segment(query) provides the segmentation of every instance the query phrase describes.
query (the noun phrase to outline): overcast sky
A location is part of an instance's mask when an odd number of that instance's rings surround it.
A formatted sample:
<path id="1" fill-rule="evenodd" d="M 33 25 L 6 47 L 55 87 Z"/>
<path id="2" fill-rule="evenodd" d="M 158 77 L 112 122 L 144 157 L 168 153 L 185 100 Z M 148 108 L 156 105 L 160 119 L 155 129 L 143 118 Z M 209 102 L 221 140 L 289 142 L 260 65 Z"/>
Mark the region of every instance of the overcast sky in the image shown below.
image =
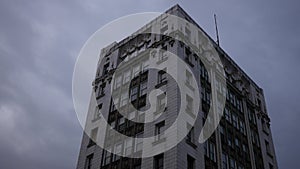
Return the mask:
<path id="1" fill-rule="evenodd" d="M 279 167 L 283 169 L 299 169 L 300 139 L 299 131 L 300 111 L 299 107 L 300 95 L 299 63 L 300 25 L 300 2 L 296 0 L 269 0 L 265 1 L 255 0 L 248 1 L 218 0 L 193 0 L 178 1 L 164 0 L 110 0 L 104 1 L 90 0 L 85 2 L 77 0 L 53 0 L 49 1 L 35 0 L 20 1 L 6 0 L 0 0 L 0 115 L 0 169 L 70 169 L 75 168 L 82 136 L 82 131 L 73 108 L 71 89 L 72 83 L 72 74 L 76 58 L 85 41 L 98 29 L 105 24 L 122 16 L 139 12 L 163 12 L 178 2 L 210 36 L 215 37 L 213 22 L 213 14 L 217 13 L 221 46 L 265 92 L 267 107 L 271 120 L 271 125 Z"/>

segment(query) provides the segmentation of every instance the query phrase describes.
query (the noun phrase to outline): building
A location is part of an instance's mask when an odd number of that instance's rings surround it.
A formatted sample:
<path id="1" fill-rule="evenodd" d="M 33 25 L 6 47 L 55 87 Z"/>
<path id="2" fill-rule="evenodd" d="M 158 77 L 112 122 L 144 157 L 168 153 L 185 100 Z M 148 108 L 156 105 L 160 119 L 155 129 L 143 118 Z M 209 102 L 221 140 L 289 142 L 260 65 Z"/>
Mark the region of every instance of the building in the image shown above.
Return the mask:
<path id="1" fill-rule="evenodd" d="M 201 31 L 197 32 L 190 30 L 191 25 L 178 22 L 175 25 L 166 20 L 164 14 L 155 19 L 150 23 L 159 23 L 159 28 L 147 24 L 135 33 L 121 41 L 110 45 L 102 50 L 100 55 L 105 59 L 99 61 L 97 71 L 93 85 L 95 102 L 91 102 L 87 117 L 85 133 L 84 132 L 77 167 L 79 169 L 185 169 L 278 169 L 270 126 L 270 119 L 267 113 L 263 90 L 241 70 L 238 66 L 197 24 L 178 4 L 165 12 L 184 19 L 197 27 Z M 161 134 L 175 122 L 180 107 L 179 90 L 175 81 L 167 72 L 163 65 L 170 57 L 168 52 L 173 53 L 185 61 L 191 71 L 185 70 L 176 70 L 179 72 L 183 72 L 184 76 L 180 76 L 190 90 L 195 91 L 194 84 L 190 77 L 195 75 L 199 91 L 200 101 L 200 109 L 197 116 L 192 113 L 195 108 L 192 98 L 186 95 L 186 113 L 195 119 L 194 125 L 187 123 L 186 127 L 188 134 L 173 147 L 164 152 L 150 156 L 139 158 L 143 151 L 143 142 L 133 139 L 117 140 L 120 139 L 113 131 L 117 131 L 127 136 L 137 138 L 155 136 L 153 145 L 165 144 L 168 140 Z M 197 139 L 206 121 L 214 121 L 209 115 L 212 99 L 212 75 L 207 70 L 207 65 L 214 67 L 195 56 L 199 55 L 190 46 L 198 46 L 203 51 L 206 43 L 210 43 L 221 59 L 225 73 L 226 83 L 226 101 L 223 115 L 217 128 L 205 143 L 199 143 Z M 157 95 L 156 107 L 157 111 L 153 112 L 153 116 L 159 116 L 155 121 L 147 123 L 140 123 L 145 121 L 145 114 L 136 111 L 135 109 L 142 110 L 148 109 L 150 105 L 148 99 L 150 91 L 159 88 L 163 93 Z M 101 118 L 100 111 L 110 126 L 106 128 L 106 132 L 100 132 L 97 122 Z M 154 57 L 161 70 L 154 70 L 148 69 L 150 57 Z M 104 138 L 105 151 L 95 143 Z M 163 51 L 146 52 L 148 48 L 156 48 Z M 116 69 L 122 61 L 126 64 L 116 73 Z M 150 33 L 156 28 L 163 35 Z M 207 37 L 208 42 L 204 41 L 202 36 Z M 173 39 L 171 35 L 175 35 L 179 39 Z M 128 157 L 123 157 L 115 154 L 122 154 Z M 126 113 L 120 113 L 121 109 Z"/>

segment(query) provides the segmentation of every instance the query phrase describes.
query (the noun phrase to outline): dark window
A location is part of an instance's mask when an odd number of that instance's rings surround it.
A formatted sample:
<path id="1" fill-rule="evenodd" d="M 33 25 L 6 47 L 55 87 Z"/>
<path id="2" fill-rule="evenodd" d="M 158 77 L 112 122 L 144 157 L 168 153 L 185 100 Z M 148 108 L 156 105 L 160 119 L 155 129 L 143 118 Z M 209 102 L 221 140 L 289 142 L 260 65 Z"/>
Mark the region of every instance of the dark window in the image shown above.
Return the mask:
<path id="1" fill-rule="evenodd" d="M 100 104 L 97 106 L 96 106 L 94 114 L 94 119 L 99 119 L 101 116 L 101 111 L 103 104 L 102 103 Z"/>
<path id="2" fill-rule="evenodd" d="M 158 96 L 157 99 L 157 111 L 159 111 L 164 110 L 164 109 L 166 105 L 166 98 L 165 94 L 162 94 Z"/>
<path id="3" fill-rule="evenodd" d="M 269 163 L 269 169 L 274 169 L 273 165 Z"/>
<path id="4" fill-rule="evenodd" d="M 237 117 L 233 112 L 232 117 L 232 123 L 235 128 L 239 127 L 238 126 L 238 121 Z"/>
<path id="5" fill-rule="evenodd" d="M 215 144 L 211 142 L 210 141 L 209 148 L 209 156 L 212 161 L 216 162 L 216 155 Z"/>
<path id="6" fill-rule="evenodd" d="M 109 146 L 107 149 L 106 147 L 107 151 L 106 150 L 102 150 L 104 151 L 103 160 L 103 164 L 102 162 L 103 166 L 104 166 L 108 164 L 110 164 L 111 160 L 111 156 L 112 156 L 111 152 L 108 152 L 112 150 L 111 149 Z"/>
<path id="7" fill-rule="evenodd" d="M 161 133 L 162 135 L 165 124 L 165 121 L 163 121 L 155 125 L 155 136 L 156 140 L 160 140 L 162 136 Z"/>
<path id="8" fill-rule="evenodd" d="M 166 71 L 164 70 L 160 70 L 158 73 L 158 84 L 160 84 L 166 81 L 167 79 L 166 75 Z"/>
<path id="9" fill-rule="evenodd" d="M 256 118 L 254 110 L 250 108 L 248 108 L 248 112 L 249 120 L 250 122 L 256 125 Z"/>
<path id="10" fill-rule="evenodd" d="M 95 141 L 97 141 L 97 137 L 98 127 L 93 129 L 92 128 L 89 141 L 88 146 L 88 147 L 91 146 L 95 145 Z"/>
<path id="11" fill-rule="evenodd" d="M 130 95 L 131 101 L 133 101 L 137 99 L 138 92 L 138 88 L 139 87 L 135 86 L 131 88 L 131 93 L 130 91 L 131 94 Z"/>
<path id="12" fill-rule="evenodd" d="M 104 65 L 103 70 L 103 74 L 101 75 L 104 75 L 108 73 L 108 71 L 109 63 L 108 63 Z"/>
<path id="13" fill-rule="evenodd" d="M 269 142 L 265 140 L 265 144 L 267 153 L 270 154 L 271 154 L 271 150 Z"/>
<path id="14" fill-rule="evenodd" d="M 194 143 L 194 127 L 188 126 L 188 129 L 189 131 L 187 135 L 187 141 L 193 143 Z"/>
<path id="15" fill-rule="evenodd" d="M 146 94 L 147 92 L 147 81 L 145 81 L 141 83 L 140 86 L 140 96 L 142 96 Z"/>
<path id="16" fill-rule="evenodd" d="M 137 165 L 133 168 L 136 169 L 141 169 L 141 165 L 139 165 L 141 164 Z"/>
<path id="17" fill-rule="evenodd" d="M 227 154 L 223 153 L 222 154 L 222 169 L 228 169 L 228 158 Z"/>
<path id="18" fill-rule="evenodd" d="M 93 154 L 92 154 L 88 156 L 87 156 L 85 164 L 85 169 L 91 169 L 92 168 L 92 164 Z"/>
<path id="19" fill-rule="evenodd" d="M 195 159 L 189 155 L 187 155 L 187 169 L 194 169 L 195 167 Z"/>
<path id="20" fill-rule="evenodd" d="M 164 155 L 162 154 L 160 154 L 154 157 L 154 169 L 163 169 L 164 165 Z"/>
<path id="21" fill-rule="evenodd" d="M 194 114 L 193 109 L 193 101 L 192 97 L 191 97 L 187 95 L 186 96 L 186 100 L 187 104 L 186 108 L 186 112 L 190 114 Z"/>
<path id="22" fill-rule="evenodd" d="M 120 130 L 124 130 L 125 128 L 125 118 L 123 116 L 119 118 L 118 121 L 118 129 Z"/>
<path id="23" fill-rule="evenodd" d="M 230 169 L 236 169 L 236 163 L 234 159 L 230 158 L 230 159 L 229 162 L 230 160 L 229 166 L 230 164 Z"/>
<path id="24" fill-rule="evenodd" d="M 208 156 L 208 142 L 207 140 L 204 144 L 204 152 L 205 156 L 209 157 Z"/>
<path id="25" fill-rule="evenodd" d="M 119 98 L 112 96 L 115 98 L 111 100 L 111 104 L 110 111 L 111 112 L 117 109 L 115 108 L 118 107 L 119 107 Z"/>
<path id="26" fill-rule="evenodd" d="M 101 85 L 100 87 L 99 85 L 98 96 L 99 97 L 104 96 L 104 90 L 105 86 Z"/>

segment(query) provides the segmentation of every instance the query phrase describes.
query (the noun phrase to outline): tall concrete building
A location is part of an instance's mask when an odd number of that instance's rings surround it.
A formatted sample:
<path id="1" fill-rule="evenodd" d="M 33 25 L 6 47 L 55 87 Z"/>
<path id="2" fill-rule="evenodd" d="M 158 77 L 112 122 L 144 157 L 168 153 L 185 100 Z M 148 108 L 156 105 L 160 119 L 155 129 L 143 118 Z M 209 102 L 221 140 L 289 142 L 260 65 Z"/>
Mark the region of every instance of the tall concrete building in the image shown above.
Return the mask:
<path id="1" fill-rule="evenodd" d="M 164 12 L 188 21 L 191 24 L 170 20 L 163 14 L 152 21 L 130 36 L 117 43 L 113 43 L 102 50 L 100 55 L 102 59 L 98 62 L 98 67 L 92 87 L 94 92 L 91 97 L 91 101 L 87 116 L 78 162 L 77 169 L 188 169 L 278 169 L 270 126 L 270 119 L 267 113 L 263 91 L 200 27 L 178 4 Z M 182 140 L 179 135 L 182 131 L 175 131 L 175 135 L 164 135 L 164 132 L 174 124 L 181 108 L 184 104 L 184 110 L 187 115 L 186 125 L 180 129 L 184 128 L 188 131 Z M 224 71 L 224 79 L 216 73 L 211 73 L 207 67 L 219 67 L 211 61 L 209 54 L 217 54 L 223 66 L 221 67 Z M 199 143 L 198 139 L 202 129 L 206 123 L 218 124 L 217 128 L 210 133 L 208 139 L 203 143 Z M 173 69 L 167 65 L 168 60 L 172 60 L 171 54 L 176 55 L 187 65 L 187 69 L 183 68 Z M 212 88 L 217 88 L 215 95 L 226 91 L 224 96 L 225 102 L 222 110 L 212 104 L 214 92 Z M 147 148 L 142 141 L 134 138 L 142 138 L 154 136 L 149 149 L 153 156 L 149 155 L 143 156 L 143 152 Z M 151 106 L 155 106 L 155 111 L 151 112 L 152 122 L 146 122 L 144 110 L 149 110 Z M 178 81 L 183 81 L 187 88 L 185 98 L 181 97 Z M 209 115 L 210 109 L 224 115 L 219 121 Z M 105 133 L 99 129 L 101 117 L 105 119 L 109 125 L 105 129 Z M 199 112 L 192 96 L 199 92 Z M 158 89 L 162 92 L 153 93 L 155 100 L 149 99 L 151 91 Z M 222 88 L 218 81 L 212 79 L 218 79 L 225 82 L 226 90 Z M 155 150 L 156 145 L 162 145 L 166 151 Z M 157 70 L 150 67 L 150 59 L 155 62 Z M 119 134 L 129 136 L 123 140 Z M 175 146 L 171 143 L 172 139 L 177 141 Z M 193 110 L 198 111 L 197 115 L 193 114 Z M 175 77 L 170 76 L 175 71 Z M 197 27 L 197 31 L 191 27 Z M 188 118 L 193 119 L 190 123 Z M 204 52 L 211 50 L 215 52 Z M 202 55 L 200 60 L 198 55 Z M 99 142 L 104 146 L 99 146 Z M 182 104 L 183 99 L 186 103 Z"/>

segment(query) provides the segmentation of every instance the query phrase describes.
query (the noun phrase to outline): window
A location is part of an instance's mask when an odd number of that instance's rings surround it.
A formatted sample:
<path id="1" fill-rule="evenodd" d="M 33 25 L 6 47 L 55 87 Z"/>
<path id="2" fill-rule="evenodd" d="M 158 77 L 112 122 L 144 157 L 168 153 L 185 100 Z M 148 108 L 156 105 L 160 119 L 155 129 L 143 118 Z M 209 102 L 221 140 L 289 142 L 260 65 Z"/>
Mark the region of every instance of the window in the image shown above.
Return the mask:
<path id="1" fill-rule="evenodd" d="M 110 125 L 110 129 L 115 129 L 115 123 L 116 125 L 115 121 L 113 121 L 108 125 Z"/>
<path id="2" fill-rule="evenodd" d="M 240 142 L 238 138 L 235 138 L 235 143 L 236 147 L 239 147 L 240 143 L 238 142 Z"/>
<path id="3" fill-rule="evenodd" d="M 102 105 L 102 103 L 100 104 L 99 105 L 95 107 L 94 118 L 95 119 L 99 119 L 101 116 L 101 111 L 103 103 Z"/>
<path id="4" fill-rule="evenodd" d="M 241 132 L 245 135 L 246 135 L 245 124 L 241 119 L 239 122 L 240 129 L 240 133 Z"/>
<path id="5" fill-rule="evenodd" d="M 224 127 L 223 125 L 219 125 L 219 130 L 222 135 L 224 135 L 225 134 Z"/>
<path id="6" fill-rule="evenodd" d="M 186 112 L 190 114 L 194 114 L 193 109 L 193 101 L 192 97 L 191 97 L 187 95 L 186 96 L 186 100 L 187 104 L 186 108 Z"/>
<path id="7" fill-rule="evenodd" d="M 117 110 L 115 109 L 119 107 L 119 98 L 113 97 L 115 99 L 112 99 L 111 104 L 111 109 L 110 107 L 111 111 L 111 112 L 115 110 Z"/>
<path id="8" fill-rule="evenodd" d="M 266 152 L 270 155 L 271 154 L 271 150 L 269 142 L 266 140 L 265 139 Z"/>
<path id="9" fill-rule="evenodd" d="M 165 109 L 166 105 L 166 98 L 165 94 L 162 94 L 158 96 L 157 99 L 157 111 L 159 112 Z"/>
<path id="10" fill-rule="evenodd" d="M 139 165 L 134 166 L 134 169 L 141 169 L 141 164 L 137 164 Z"/>
<path id="11" fill-rule="evenodd" d="M 186 72 L 186 85 L 190 86 L 191 88 L 193 86 L 192 75 L 187 69 Z"/>
<path id="12" fill-rule="evenodd" d="M 106 75 L 108 72 L 109 63 L 107 63 L 103 66 L 103 70 L 102 75 Z"/>
<path id="13" fill-rule="evenodd" d="M 132 111 L 128 113 L 128 120 L 133 120 L 135 117 L 135 111 Z"/>
<path id="14" fill-rule="evenodd" d="M 252 142 L 258 146 L 259 146 L 259 140 L 257 132 L 251 129 Z"/>
<path id="15" fill-rule="evenodd" d="M 228 146 L 232 147 L 232 135 L 230 134 L 228 134 L 228 136 L 227 140 Z"/>
<path id="16" fill-rule="evenodd" d="M 133 77 L 139 76 L 138 75 L 140 71 L 140 65 L 137 65 L 133 67 Z"/>
<path id="17" fill-rule="evenodd" d="M 250 108 L 248 108 L 248 111 L 249 121 L 256 125 L 257 123 L 256 122 L 256 118 L 254 110 Z"/>
<path id="18" fill-rule="evenodd" d="M 187 169 L 194 169 L 195 167 L 195 159 L 189 155 L 187 155 Z"/>
<path id="19" fill-rule="evenodd" d="M 194 133 L 194 127 L 191 127 L 193 126 L 187 123 L 187 128 L 188 132 L 187 137 L 187 141 L 191 143 L 194 143 L 195 138 Z"/>
<path id="20" fill-rule="evenodd" d="M 109 164 L 111 161 L 111 157 L 112 155 L 110 151 L 111 151 L 111 147 L 107 147 L 105 151 L 104 149 L 104 157 L 103 166 Z"/>
<path id="21" fill-rule="evenodd" d="M 239 165 L 238 164 L 237 169 L 243 169 L 245 168 L 241 165 Z"/>
<path id="22" fill-rule="evenodd" d="M 228 158 L 227 153 L 226 155 L 223 151 L 222 156 L 222 169 L 228 169 Z"/>
<path id="23" fill-rule="evenodd" d="M 163 46 L 161 49 L 159 55 L 159 56 L 158 60 L 159 58 L 158 62 L 162 62 L 166 60 L 167 60 L 168 56 L 167 55 L 167 46 Z"/>
<path id="24" fill-rule="evenodd" d="M 242 149 L 246 154 L 247 152 L 247 148 L 245 144 L 242 144 Z"/>
<path id="25" fill-rule="evenodd" d="M 230 158 L 230 169 L 236 169 L 236 163 L 234 159 Z"/>
<path id="26" fill-rule="evenodd" d="M 110 139 L 113 137 L 115 128 L 115 123 L 116 125 L 115 121 L 112 121 L 112 123 L 111 121 L 107 127 L 107 131 L 106 134 L 109 140 Z"/>
<path id="27" fill-rule="evenodd" d="M 124 152 L 126 156 L 130 155 L 132 151 L 132 138 L 128 137 L 125 141 Z"/>
<path id="28" fill-rule="evenodd" d="M 125 71 L 123 79 L 123 84 L 125 84 L 129 82 L 131 77 L 131 73 L 130 70 L 126 70 L 128 71 Z"/>
<path id="29" fill-rule="evenodd" d="M 161 31 L 161 34 L 165 34 L 165 33 L 168 29 L 168 25 L 164 25 L 166 26 L 162 27 L 160 31 Z"/>
<path id="30" fill-rule="evenodd" d="M 146 60 L 142 62 L 142 71 L 146 71 L 148 69 L 149 65 L 149 60 Z"/>
<path id="31" fill-rule="evenodd" d="M 160 138 L 164 136 L 162 136 L 165 124 L 165 121 L 163 121 L 155 125 L 155 140 L 157 141 L 163 138 Z"/>
<path id="32" fill-rule="evenodd" d="M 91 133 L 88 146 L 96 145 L 95 144 L 96 140 L 97 142 L 97 137 L 98 127 L 93 129 L 92 128 Z"/>
<path id="33" fill-rule="evenodd" d="M 92 154 L 88 156 L 87 156 L 85 164 L 85 169 L 91 169 L 92 168 L 92 164 L 93 154 Z"/>
<path id="34" fill-rule="evenodd" d="M 115 79 L 115 85 L 114 89 L 116 89 L 120 87 L 122 83 L 122 76 L 116 76 Z"/>
<path id="35" fill-rule="evenodd" d="M 225 107 L 224 112 L 225 118 L 230 124 L 231 122 L 231 115 L 227 107 L 226 109 Z"/>
<path id="36" fill-rule="evenodd" d="M 274 169 L 273 165 L 269 163 L 269 169 Z"/>
<path id="37" fill-rule="evenodd" d="M 142 96 L 146 94 L 147 92 L 147 81 L 145 81 L 141 83 L 140 86 L 140 96 Z"/>
<path id="38" fill-rule="evenodd" d="M 141 139 L 137 139 L 141 137 L 142 137 L 143 133 L 138 134 L 136 135 L 135 144 L 135 152 L 138 152 L 142 150 L 143 148 L 143 140 Z"/>
<path id="39" fill-rule="evenodd" d="M 133 51 L 131 54 L 129 54 L 129 59 L 133 58 L 137 56 L 137 51 L 135 50 L 134 52 L 133 49 L 134 51 L 134 47 L 132 46 L 130 50 L 130 51 Z"/>
<path id="40" fill-rule="evenodd" d="M 262 117 L 261 122 L 261 124 L 264 132 L 268 135 L 268 130 L 267 125 L 264 119 Z"/>
<path id="41" fill-rule="evenodd" d="M 240 112 L 244 111 L 242 109 L 242 103 L 241 99 L 237 98 L 237 108 Z"/>
<path id="42" fill-rule="evenodd" d="M 220 124 L 219 129 L 221 136 L 221 141 L 224 142 L 225 140 L 225 130 L 223 125 L 221 125 Z"/>
<path id="43" fill-rule="evenodd" d="M 216 155 L 215 144 L 211 142 L 210 141 L 209 148 L 209 157 L 212 161 L 216 162 Z"/>
<path id="44" fill-rule="evenodd" d="M 122 130 L 124 130 L 125 126 L 125 119 L 126 118 L 123 117 L 119 118 L 118 123 L 119 123 L 118 126 L 119 124 L 119 129 Z"/>
<path id="45" fill-rule="evenodd" d="M 208 73 L 203 63 L 201 61 L 200 64 L 200 70 L 201 78 L 207 81 L 209 80 L 208 75 Z"/>
<path id="46" fill-rule="evenodd" d="M 204 153 L 208 158 L 208 142 L 207 140 L 204 144 Z"/>
<path id="47" fill-rule="evenodd" d="M 139 87 L 135 86 L 131 88 L 131 93 L 130 91 L 131 95 L 131 101 L 133 101 L 137 99 L 138 92 L 138 88 Z"/>
<path id="48" fill-rule="evenodd" d="M 121 102 L 120 107 L 125 106 L 128 102 L 128 92 L 126 91 L 122 93 L 121 96 Z"/>
<path id="49" fill-rule="evenodd" d="M 185 32 L 188 39 L 189 41 L 191 38 L 191 32 L 186 26 L 185 28 Z"/>
<path id="50" fill-rule="evenodd" d="M 233 113 L 232 116 L 232 123 L 235 128 L 237 128 L 237 124 L 238 124 L 236 115 Z"/>
<path id="51" fill-rule="evenodd" d="M 185 48 L 185 50 L 186 58 L 189 64 L 193 63 L 192 62 L 192 56 L 191 58 L 192 54 L 192 53 L 189 48 Z"/>
<path id="52" fill-rule="evenodd" d="M 120 159 L 120 157 L 122 150 L 122 143 L 117 143 L 116 145 L 115 143 L 114 152 L 114 159 L 113 160 L 115 161 Z"/>
<path id="53" fill-rule="evenodd" d="M 98 96 L 96 97 L 100 97 L 104 96 L 105 83 L 101 85 L 100 84 L 98 91 Z"/>
<path id="54" fill-rule="evenodd" d="M 154 169 L 163 169 L 164 167 L 164 155 L 163 154 L 159 154 L 159 155 L 154 156 Z"/>
<path id="55" fill-rule="evenodd" d="M 166 72 L 165 68 L 164 70 L 160 70 L 158 73 L 158 84 L 160 84 L 167 81 Z"/>

